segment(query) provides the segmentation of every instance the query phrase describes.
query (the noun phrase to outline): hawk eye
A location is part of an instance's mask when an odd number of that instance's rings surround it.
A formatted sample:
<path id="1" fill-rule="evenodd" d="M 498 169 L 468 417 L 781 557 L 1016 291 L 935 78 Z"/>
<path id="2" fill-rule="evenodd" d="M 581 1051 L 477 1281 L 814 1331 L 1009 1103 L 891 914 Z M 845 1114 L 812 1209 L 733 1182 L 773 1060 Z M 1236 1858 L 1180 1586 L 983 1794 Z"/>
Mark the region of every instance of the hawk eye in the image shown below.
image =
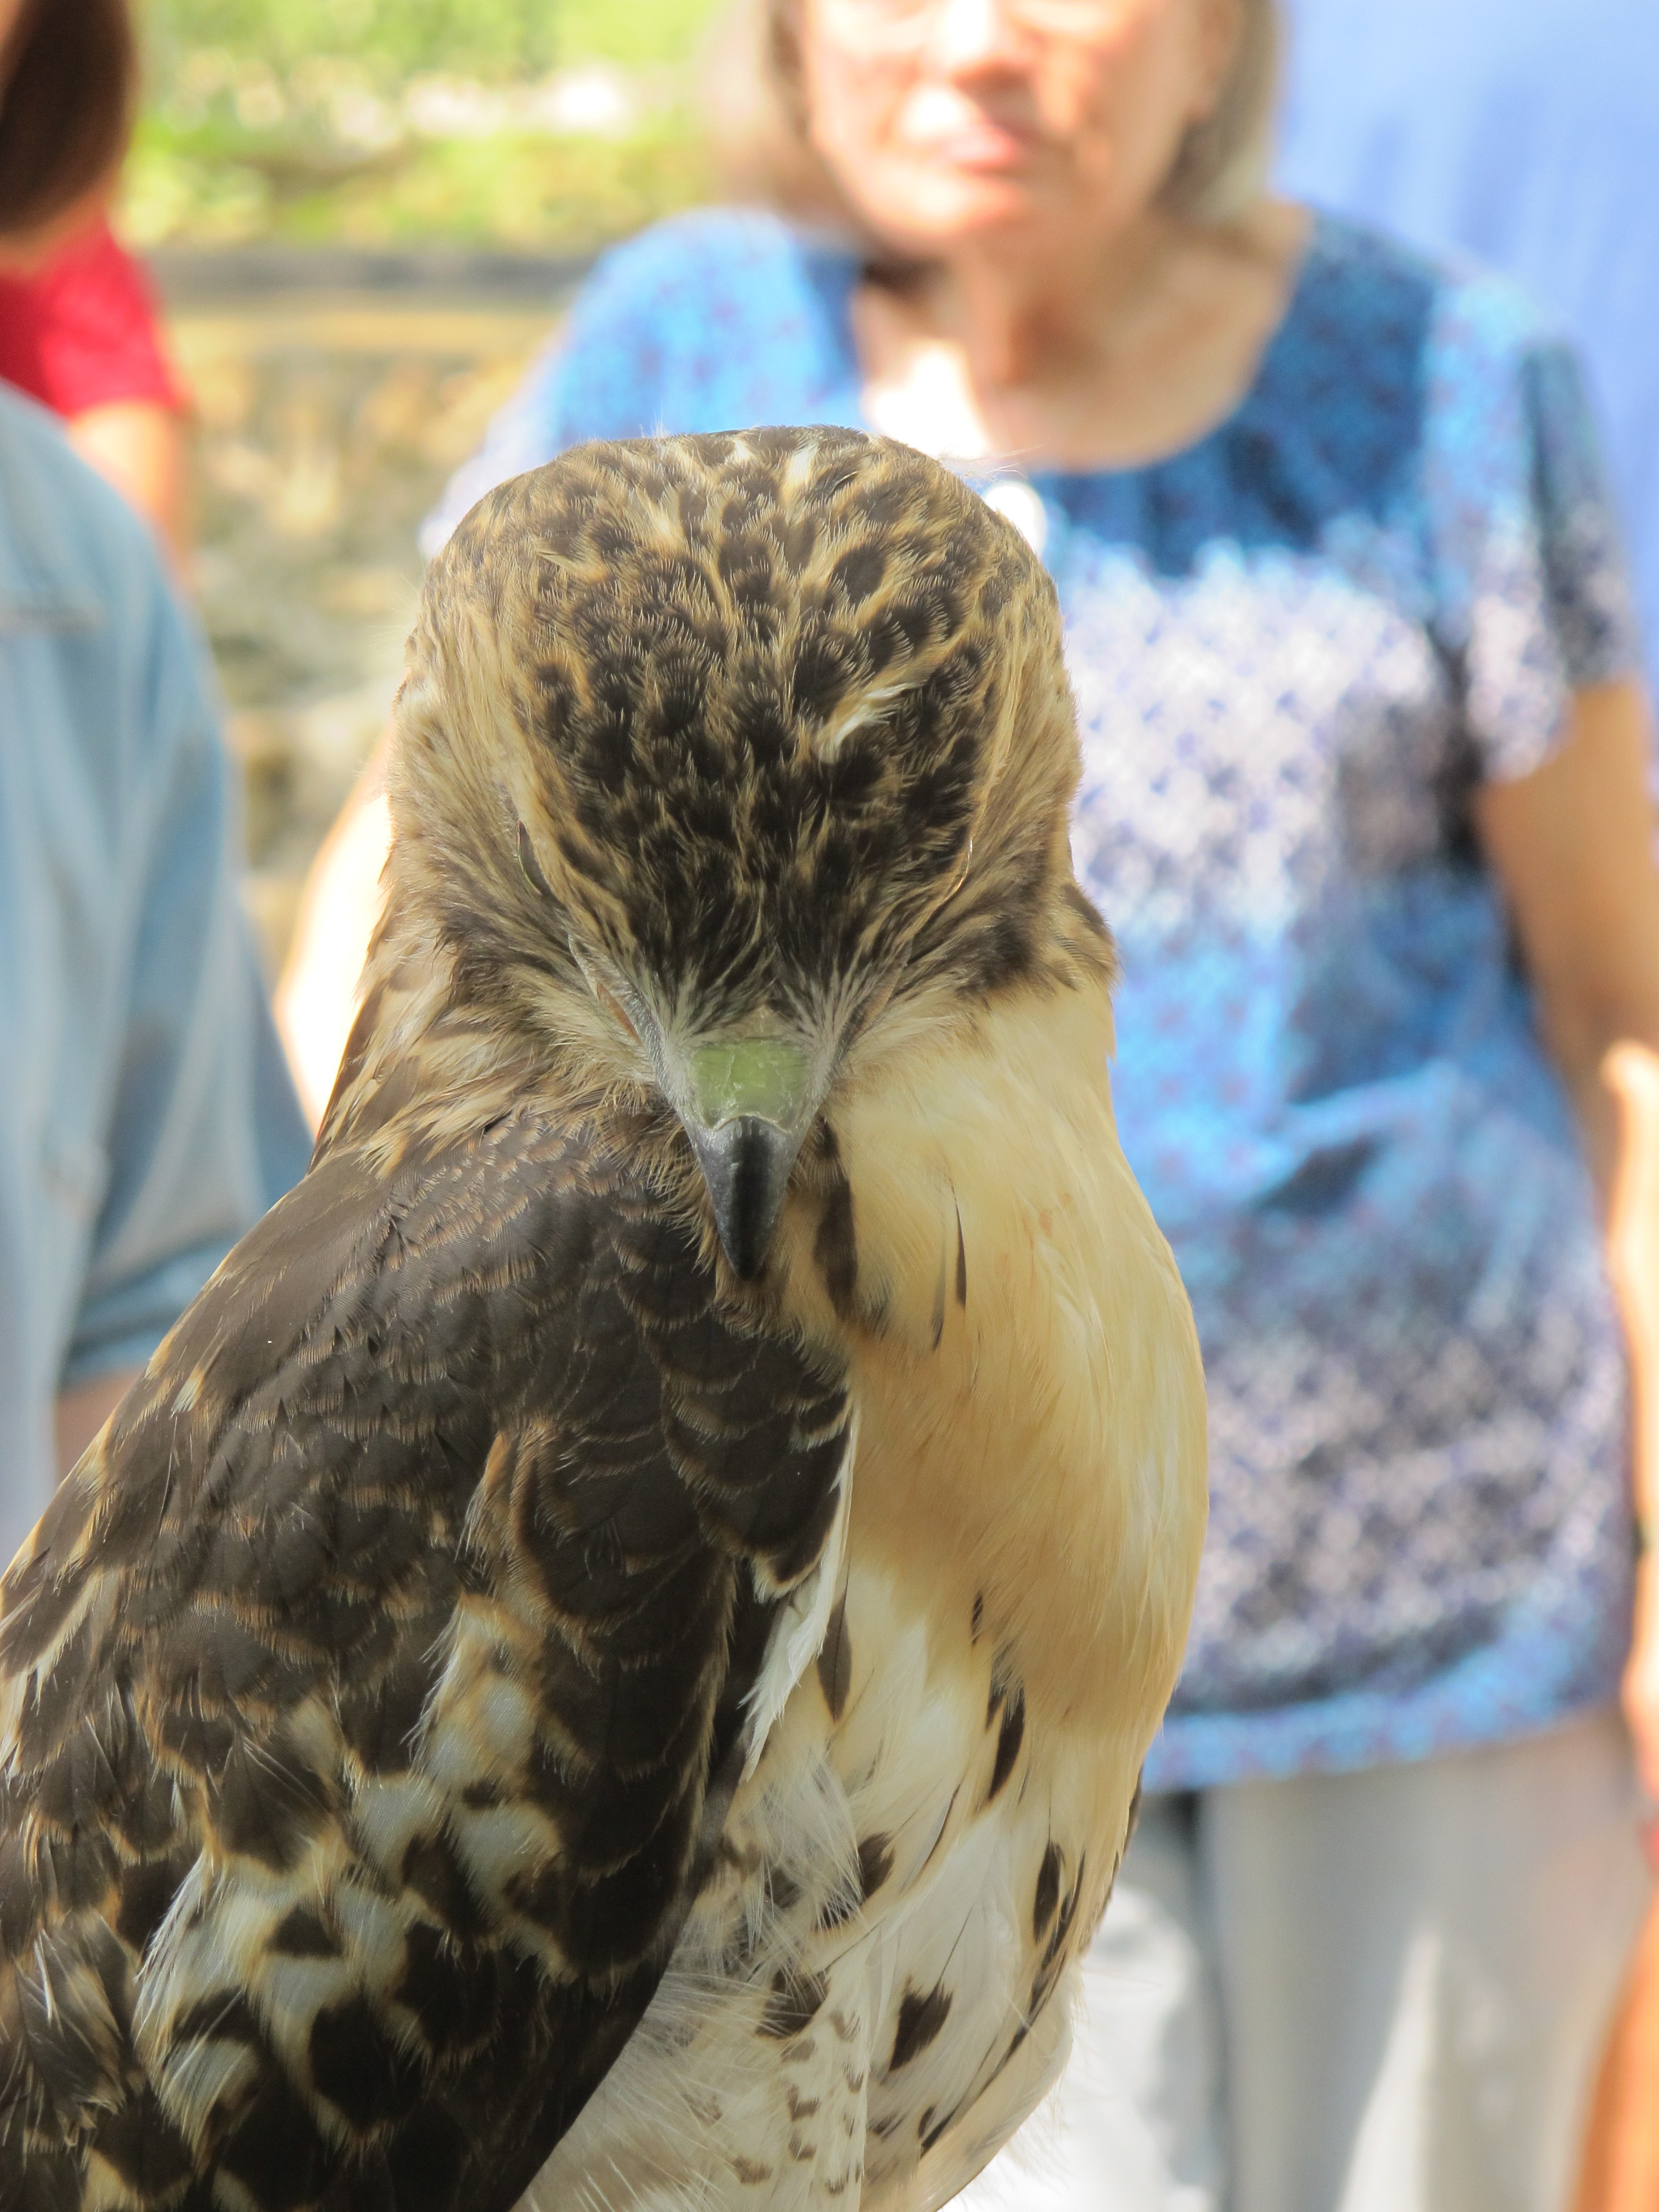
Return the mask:
<path id="1" fill-rule="evenodd" d="M 526 825 L 520 820 L 517 830 L 519 858 L 525 878 L 537 891 L 545 897 L 552 898 L 551 888 L 538 862 Z"/>

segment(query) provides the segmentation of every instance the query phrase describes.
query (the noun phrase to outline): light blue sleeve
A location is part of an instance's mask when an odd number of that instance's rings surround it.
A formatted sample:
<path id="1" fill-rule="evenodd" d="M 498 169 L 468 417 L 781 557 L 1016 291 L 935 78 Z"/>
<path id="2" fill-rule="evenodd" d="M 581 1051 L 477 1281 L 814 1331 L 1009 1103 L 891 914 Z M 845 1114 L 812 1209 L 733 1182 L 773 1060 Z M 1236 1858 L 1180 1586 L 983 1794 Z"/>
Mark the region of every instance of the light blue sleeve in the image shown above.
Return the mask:
<path id="1" fill-rule="evenodd" d="M 845 301 L 855 276 L 855 259 L 846 248 L 803 236 L 763 210 L 714 209 L 697 210 L 656 226 L 603 256 L 572 306 L 568 318 L 492 423 L 482 450 L 459 470 L 420 533 L 422 553 L 434 556 L 468 508 L 497 483 L 585 441 L 712 432 L 768 422 L 857 420 L 856 373 L 848 351 Z"/>
<path id="2" fill-rule="evenodd" d="M 1522 297 L 1501 279 L 1477 275 L 1447 286 L 1431 349 L 1425 466 L 1439 598 L 1438 632 L 1461 677 L 1466 726 L 1484 775 L 1501 781 L 1532 773 L 1566 738 L 1574 691 L 1640 672 L 1640 641 L 1619 524 L 1584 380 L 1572 347 L 1536 320 Z"/>
<path id="3" fill-rule="evenodd" d="M 106 1137 L 108 1171 L 62 1379 L 65 1384 L 146 1359 L 232 1245 L 306 1169 L 310 1141 L 276 1036 L 239 892 L 240 839 L 234 775 L 220 738 L 198 642 L 158 579 L 146 627 L 129 664 L 142 696 L 132 812 L 141 872 Z"/>

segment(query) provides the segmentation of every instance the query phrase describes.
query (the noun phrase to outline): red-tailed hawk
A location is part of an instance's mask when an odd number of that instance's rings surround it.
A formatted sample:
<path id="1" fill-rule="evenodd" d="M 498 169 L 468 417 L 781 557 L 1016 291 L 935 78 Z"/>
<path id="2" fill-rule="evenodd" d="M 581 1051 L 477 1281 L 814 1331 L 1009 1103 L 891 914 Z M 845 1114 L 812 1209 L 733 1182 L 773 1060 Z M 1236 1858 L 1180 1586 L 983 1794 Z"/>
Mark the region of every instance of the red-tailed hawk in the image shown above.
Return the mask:
<path id="1" fill-rule="evenodd" d="M 0 1638 L 0 2204 L 18 2212 L 503 2212 L 526 2191 L 543 2209 L 940 2204 L 1024 2118 L 1063 2060 L 1070 1972 L 1104 1905 L 1183 1640 L 1204 1519 L 1202 1382 L 1185 1296 L 1116 1143 L 1109 1091 L 1110 944 L 1071 875 L 1066 820 L 1079 763 L 1054 591 L 1017 533 L 950 475 L 909 450 L 842 431 L 775 431 L 580 448 L 477 507 L 430 574 L 398 706 L 390 892 L 354 1037 L 309 1176 L 228 1259 L 61 1492 L 4 1582 Z"/>

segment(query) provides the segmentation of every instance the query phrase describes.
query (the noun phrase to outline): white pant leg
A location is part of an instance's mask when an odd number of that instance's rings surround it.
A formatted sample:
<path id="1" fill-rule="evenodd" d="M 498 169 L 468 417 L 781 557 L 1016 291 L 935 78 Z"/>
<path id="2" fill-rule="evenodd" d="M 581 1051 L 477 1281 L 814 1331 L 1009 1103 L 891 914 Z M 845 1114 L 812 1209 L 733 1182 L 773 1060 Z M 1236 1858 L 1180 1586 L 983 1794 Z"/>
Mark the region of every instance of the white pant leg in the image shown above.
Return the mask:
<path id="1" fill-rule="evenodd" d="M 1521 1742 L 1348 1776 L 1311 1776 L 1209 1792 L 1200 1818 L 1200 1855 L 1214 1919 L 1224 2010 L 1234 2212 L 1563 2212 L 1602 2034 L 1647 1898 L 1628 1743 L 1615 1717 L 1604 1715 Z"/>
<path id="2" fill-rule="evenodd" d="M 1057 2090 L 1009 2146 L 953 2203 L 967 2212 L 1222 2212 L 1217 2024 L 1213 1985 L 1201 1923 L 1190 1808 L 1180 1802 L 1149 1797 L 1085 1967 L 1071 2062 Z"/>

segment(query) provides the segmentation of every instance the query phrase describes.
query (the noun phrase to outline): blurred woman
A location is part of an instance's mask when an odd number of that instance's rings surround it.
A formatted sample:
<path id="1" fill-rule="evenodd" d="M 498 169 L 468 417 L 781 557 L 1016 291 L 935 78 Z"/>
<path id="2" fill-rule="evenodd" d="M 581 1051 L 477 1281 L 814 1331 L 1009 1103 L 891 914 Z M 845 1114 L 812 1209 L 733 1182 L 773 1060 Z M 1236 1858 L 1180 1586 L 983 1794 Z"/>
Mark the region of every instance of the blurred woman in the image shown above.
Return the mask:
<path id="1" fill-rule="evenodd" d="M 1650 1787 L 1659 1787 L 1659 1644 L 1646 1551 L 1632 1634 L 1632 1532 L 1649 1528 L 1659 1468 L 1659 1221 L 1639 1201 L 1659 1163 L 1659 893 L 1644 769 L 1649 731 L 1626 582 L 1575 361 L 1504 283 L 1448 270 L 1263 192 L 1275 25 L 1267 0 L 774 0 L 765 22 L 778 168 L 810 228 L 761 211 L 703 214 L 666 225 L 611 254 L 436 522 L 434 540 L 488 483 L 582 439 L 823 419 L 880 429 L 952 459 L 1039 547 L 1060 593 L 1084 748 L 1074 849 L 1121 951 L 1115 1091 L 1124 1145 L 1178 1255 L 1204 1336 L 1212 1400 L 1212 1532 L 1184 1679 L 1146 1771 L 1147 1806 L 1097 1944 L 1077 2058 L 1030 2162 L 983 2178 L 975 2203 L 1124 2212 L 1559 2212 L 1593 2058 L 1647 1888 L 1620 1677 Z"/>
<path id="2" fill-rule="evenodd" d="M 60 415 L 77 450 L 151 520 L 176 556 L 182 557 L 185 535 L 185 393 L 161 339 L 146 276 L 113 237 L 104 213 L 126 143 L 134 73 L 133 40 L 124 0 L 0 0 L 0 61 L 9 108 L 0 168 L 0 377 Z"/>

